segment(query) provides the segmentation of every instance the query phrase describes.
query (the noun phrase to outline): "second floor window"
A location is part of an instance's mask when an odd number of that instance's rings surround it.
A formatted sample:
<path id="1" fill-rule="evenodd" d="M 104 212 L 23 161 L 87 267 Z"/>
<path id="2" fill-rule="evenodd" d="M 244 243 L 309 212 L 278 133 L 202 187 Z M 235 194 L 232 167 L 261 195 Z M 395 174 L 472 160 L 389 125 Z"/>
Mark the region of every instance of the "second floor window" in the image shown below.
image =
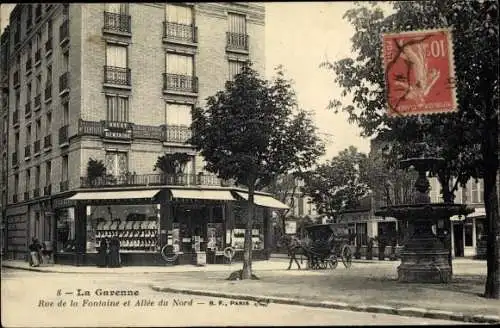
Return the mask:
<path id="1" fill-rule="evenodd" d="M 69 176 L 68 167 L 68 155 L 64 155 L 66 156 L 62 156 L 62 169 L 61 173 L 62 173 L 61 181 L 67 181 Z"/>
<path id="2" fill-rule="evenodd" d="M 106 66 L 114 67 L 127 68 L 127 47 L 125 46 L 116 45 L 112 44 L 107 44 L 106 53 Z"/>
<path id="3" fill-rule="evenodd" d="M 116 176 L 120 176 L 126 174 L 128 170 L 128 154 L 125 152 L 117 152 L 107 151 L 105 157 L 106 174 Z"/>
<path id="4" fill-rule="evenodd" d="M 167 104 L 167 112 L 166 116 L 167 120 L 166 125 L 184 126 L 190 126 L 192 122 L 191 105 L 175 104 Z"/>
<path id="5" fill-rule="evenodd" d="M 46 133 L 48 136 L 51 132 L 52 119 L 51 114 L 49 111 L 46 115 Z"/>
<path id="6" fill-rule="evenodd" d="M 46 162 L 45 180 L 45 182 L 46 186 L 47 185 L 51 184 L 51 162 L 49 161 Z"/>
<path id="7" fill-rule="evenodd" d="M 167 74 L 172 74 L 188 76 L 193 76 L 193 56 L 167 53 L 166 58 L 166 68 Z"/>
<path id="8" fill-rule="evenodd" d="M 108 95 L 106 96 L 107 112 L 107 120 L 110 121 L 128 122 L 129 116 L 129 108 L 128 97 L 125 97 Z"/>
<path id="9" fill-rule="evenodd" d="M 246 30 L 246 17 L 245 15 L 230 13 L 228 15 L 228 31 L 235 34 L 246 35 L 247 31 Z"/>
<path id="10" fill-rule="evenodd" d="M 173 23 L 185 25 L 193 25 L 193 18 L 192 7 L 179 5 L 167 4 L 166 7 L 166 22 Z"/>
<path id="11" fill-rule="evenodd" d="M 235 61 L 231 60 L 227 63 L 229 63 L 229 80 L 231 81 L 233 80 L 235 75 L 239 74 L 242 70 L 244 65 L 244 62 L 240 61 Z"/>

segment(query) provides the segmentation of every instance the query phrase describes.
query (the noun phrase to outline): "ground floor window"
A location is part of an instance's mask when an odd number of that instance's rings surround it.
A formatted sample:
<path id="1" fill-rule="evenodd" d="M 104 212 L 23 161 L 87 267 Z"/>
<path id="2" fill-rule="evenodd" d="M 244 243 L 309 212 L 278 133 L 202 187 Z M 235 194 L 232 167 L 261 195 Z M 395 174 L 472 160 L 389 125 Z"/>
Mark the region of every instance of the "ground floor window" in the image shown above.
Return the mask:
<path id="1" fill-rule="evenodd" d="M 356 243 L 357 245 L 366 246 L 367 244 L 367 223 L 356 223 Z"/>
<path id="2" fill-rule="evenodd" d="M 228 233 L 227 239 L 230 240 L 230 245 L 237 250 L 244 250 L 244 241 L 246 226 L 248 215 L 246 204 L 242 204 L 234 206 L 234 216 L 235 220 L 234 225 L 234 229 Z M 255 212 L 252 229 L 252 242 L 253 250 L 264 250 L 264 208 L 259 206 L 254 206 Z"/>
<path id="3" fill-rule="evenodd" d="M 153 252 L 158 250 L 158 237 L 159 205 L 154 204 L 136 205 L 130 205 L 90 205 L 86 207 L 87 225 L 87 241 L 86 245 L 87 252 L 96 252 L 101 243 L 109 241 L 110 238 L 117 237 L 120 243 L 120 250 L 124 252 Z"/>
<path id="4" fill-rule="evenodd" d="M 75 237 L 75 211 L 74 207 L 69 207 L 56 210 L 57 222 L 57 238 L 56 243 L 57 251 L 62 253 L 67 252 L 73 252 L 76 250 Z"/>

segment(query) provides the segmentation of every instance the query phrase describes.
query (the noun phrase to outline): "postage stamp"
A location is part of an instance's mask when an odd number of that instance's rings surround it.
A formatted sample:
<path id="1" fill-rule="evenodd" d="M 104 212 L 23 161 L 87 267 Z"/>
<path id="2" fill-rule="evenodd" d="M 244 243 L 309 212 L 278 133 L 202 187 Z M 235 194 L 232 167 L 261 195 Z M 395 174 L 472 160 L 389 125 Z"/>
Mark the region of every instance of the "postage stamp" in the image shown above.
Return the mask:
<path id="1" fill-rule="evenodd" d="M 388 111 L 388 116 L 429 114 L 457 112 L 457 105 L 455 83 L 455 73 L 452 34 L 450 29 L 433 29 L 407 32 L 382 34 L 383 50 L 383 60 L 385 76 Z"/>

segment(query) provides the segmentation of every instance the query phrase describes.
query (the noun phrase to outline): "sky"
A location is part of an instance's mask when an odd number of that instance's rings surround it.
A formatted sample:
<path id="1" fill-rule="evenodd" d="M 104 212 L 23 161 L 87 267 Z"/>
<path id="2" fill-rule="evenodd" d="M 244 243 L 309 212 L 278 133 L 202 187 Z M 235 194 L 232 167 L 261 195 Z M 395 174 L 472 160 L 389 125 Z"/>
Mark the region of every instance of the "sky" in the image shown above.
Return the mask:
<path id="1" fill-rule="evenodd" d="M 299 106 L 313 113 L 315 123 L 326 144 L 326 153 L 321 160 L 330 159 L 340 151 L 352 145 L 357 147 L 362 152 L 369 153 L 369 140 L 360 137 L 360 129 L 355 125 L 349 124 L 345 113 L 336 114 L 331 110 L 326 109 L 330 99 L 339 98 L 341 90 L 334 82 L 333 72 L 318 66 L 326 60 L 334 61 L 351 55 L 351 46 L 350 39 L 354 32 L 350 24 L 342 18 L 345 11 L 354 6 L 353 2 L 265 2 L 266 16 L 265 38 L 266 60 L 266 78 L 272 78 L 275 66 L 283 65 L 286 77 L 294 81 L 294 88 L 297 94 Z M 0 26 L 2 33 L 4 28 L 8 23 L 8 17 L 15 4 L 0 4 Z M 345 99 L 346 103 L 351 100 Z"/>

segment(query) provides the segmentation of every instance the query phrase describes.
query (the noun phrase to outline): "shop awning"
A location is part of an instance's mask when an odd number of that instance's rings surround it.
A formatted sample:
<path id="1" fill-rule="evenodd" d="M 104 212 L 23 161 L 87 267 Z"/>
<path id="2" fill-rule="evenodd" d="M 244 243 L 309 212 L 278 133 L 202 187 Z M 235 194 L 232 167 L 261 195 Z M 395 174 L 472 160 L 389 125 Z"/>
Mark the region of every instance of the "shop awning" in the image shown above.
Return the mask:
<path id="1" fill-rule="evenodd" d="M 130 199 L 135 199 L 152 198 L 161 191 L 158 189 L 153 189 L 151 190 L 140 190 L 118 191 L 107 191 L 85 192 L 80 192 L 67 199 L 71 200 L 107 200 Z"/>
<path id="2" fill-rule="evenodd" d="M 226 200 L 230 201 L 234 200 L 234 198 L 229 190 L 215 190 L 207 189 L 203 190 L 189 189 L 169 189 L 172 193 L 173 198 L 192 199 L 215 200 Z"/>
<path id="3" fill-rule="evenodd" d="M 256 205 L 273 208 L 281 209 L 285 209 L 289 208 L 287 205 L 277 200 L 270 196 L 269 196 L 254 194 L 254 202 Z M 246 200 L 248 200 L 248 194 L 243 192 L 237 192 L 239 191 L 235 192 L 241 197 Z"/>
<path id="4" fill-rule="evenodd" d="M 475 208 L 475 211 L 467 216 L 469 218 L 474 218 L 479 217 L 486 216 L 486 212 L 484 207 L 480 207 L 482 208 Z"/>

